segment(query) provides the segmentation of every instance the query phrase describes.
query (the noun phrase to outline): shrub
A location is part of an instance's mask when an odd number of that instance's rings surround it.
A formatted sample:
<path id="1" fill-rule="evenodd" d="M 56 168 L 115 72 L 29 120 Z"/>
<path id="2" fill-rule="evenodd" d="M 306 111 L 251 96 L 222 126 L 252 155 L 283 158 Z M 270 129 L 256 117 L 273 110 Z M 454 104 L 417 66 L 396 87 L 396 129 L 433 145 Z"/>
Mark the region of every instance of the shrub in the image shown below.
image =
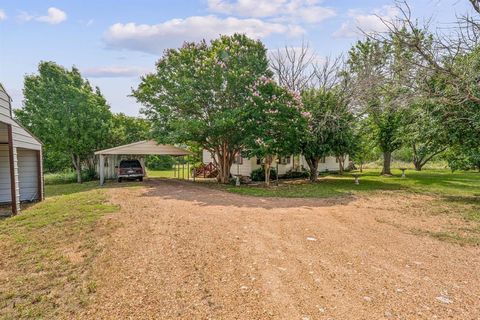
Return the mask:
<path id="1" fill-rule="evenodd" d="M 300 171 L 296 171 L 290 170 L 289 171 L 284 174 L 285 175 L 280 176 L 280 178 L 285 179 L 294 179 L 305 178 L 309 178 L 310 174 L 309 171 L 304 170 Z"/>
<path id="2" fill-rule="evenodd" d="M 251 176 L 252 181 L 265 181 L 265 171 L 263 166 L 259 168 L 252 171 Z M 275 180 L 277 178 L 277 174 L 275 169 L 273 167 L 270 172 L 270 178 L 271 180 Z"/>
<path id="3" fill-rule="evenodd" d="M 155 170 L 170 170 L 172 169 L 174 164 L 175 164 L 175 160 L 170 156 L 166 155 L 154 155 L 152 156 L 148 156 L 146 160 L 146 165 L 148 169 Z"/>
<path id="4" fill-rule="evenodd" d="M 54 185 L 58 184 L 77 183 L 77 176 L 75 171 L 71 170 L 67 170 L 62 172 L 52 173 L 46 173 L 44 176 L 44 180 L 46 185 Z M 84 182 L 91 181 L 96 179 L 96 174 L 94 170 L 90 170 L 82 170 L 82 181 Z"/>

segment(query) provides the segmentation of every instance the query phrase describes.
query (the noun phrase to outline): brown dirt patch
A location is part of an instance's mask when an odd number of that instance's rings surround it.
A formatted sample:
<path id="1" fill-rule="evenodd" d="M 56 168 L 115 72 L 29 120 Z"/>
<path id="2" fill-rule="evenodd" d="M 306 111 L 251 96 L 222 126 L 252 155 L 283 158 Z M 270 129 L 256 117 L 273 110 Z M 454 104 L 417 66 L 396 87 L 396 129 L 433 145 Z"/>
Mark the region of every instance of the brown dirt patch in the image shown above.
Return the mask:
<path id="1" fill-rule="evenodd" d="M 480 319 L 480 248 L 470 246 L 461 246 L 410 232 L 412 227 L 440 230 L 450 223 L 462 223 L 453 217 L 428 215 L 424 211 L 428 197 L 387 194 L 358 198 L 329 199 L 325 200 L 260 198 L 241 196 L 177 181 L 159 180 L 148 182 L 144 189 L 115 189 L 109 191 L 112 202 L 121 206 L 121 212 L 107 217 L 108 221 L 118 225 L 114 232 L 102 240 L 104 250 L 93 267 L 97 289 L 83 318 L 124 319 L 387 319 Z"/>

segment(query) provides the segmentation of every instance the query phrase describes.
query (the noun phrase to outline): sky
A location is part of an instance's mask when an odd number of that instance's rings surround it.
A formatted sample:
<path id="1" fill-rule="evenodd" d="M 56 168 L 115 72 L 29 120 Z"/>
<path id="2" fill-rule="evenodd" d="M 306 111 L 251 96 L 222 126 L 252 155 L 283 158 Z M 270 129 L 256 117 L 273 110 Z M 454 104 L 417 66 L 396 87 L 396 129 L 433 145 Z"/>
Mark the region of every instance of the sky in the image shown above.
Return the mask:
<path id="1" fill-rule="evenodd" d="M 194 41 L 216 38 L 219 34 L 245 33 L 251 37 L 262 40 L 266 47 L 272 51 L 285 46 L 299 47 L 302 42 L 308 43 L 320 61 L 325 57 L 345 53 L 360 37 L 359 28 L 366 31 L 383 31 L 384 27 L 379 18 L 392 19 L 397 14 L 393 0 L 338 1 L 316 0 L 181 0 L 174 1 L 156 0 L 75 0 L 0 0 L 0 81 L 12 97 L 14 108 L 22 107 L 23 76 L 36 72 L 39 61 L 53 61 L 68 68 L 76 66 L 85 78 L 102 91 L 113 111 L 137 116 L 141 107 L 129 94 L 139 84 L 141 75 L 151 72 L 165 49 L 180 47 L 184 41 Z M 455 20 L 455 16 L 471 11 L 468 0 L 409 0 L 414 16 L 421 20 L 431 19 L 433 28 L 442 28 Z"/>

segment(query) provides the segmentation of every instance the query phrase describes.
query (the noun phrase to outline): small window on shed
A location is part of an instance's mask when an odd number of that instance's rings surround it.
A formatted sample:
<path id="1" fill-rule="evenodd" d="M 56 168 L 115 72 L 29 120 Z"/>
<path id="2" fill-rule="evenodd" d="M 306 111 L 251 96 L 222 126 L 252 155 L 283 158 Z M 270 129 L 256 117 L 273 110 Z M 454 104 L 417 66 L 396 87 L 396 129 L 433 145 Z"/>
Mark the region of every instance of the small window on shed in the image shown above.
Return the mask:
<path id="1" fill-rule="evenodd" d="M 326 159 L 327 158 L 323 157 L 320 159 L 320 163 L 326 163 Z"/>

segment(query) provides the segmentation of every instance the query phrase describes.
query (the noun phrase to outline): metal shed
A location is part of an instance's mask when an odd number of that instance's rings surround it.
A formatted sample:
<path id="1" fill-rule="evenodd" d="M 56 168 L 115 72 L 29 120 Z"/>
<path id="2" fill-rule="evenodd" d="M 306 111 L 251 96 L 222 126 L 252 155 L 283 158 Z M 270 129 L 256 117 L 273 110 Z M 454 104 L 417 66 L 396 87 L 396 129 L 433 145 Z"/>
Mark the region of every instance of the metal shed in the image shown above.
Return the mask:
<path id="1" fill-rule="evenodd" d="M 0 207 L 0 212 L 4 208 L 11 206 L 11 213 L 15 214 L 20 211 L 20 202 L 35 201 L 41 201 L 44 197 L 43 168 L 42 163 L 42 145 L 40 141 L 13 119 L 13 113 L 11 105 L 11 98 L 0 83 Z"/>
<path id="2" fill-rule="evenodd" d="M 180 156 L 191 155 L 190 151 L 172 145 L 160 144 L 153 140 L 145 140 L 95 152 L 99 157 L 97 168 L 97 173 L 100 178 L 100 185 L 104 184 L 105 179 L 116 179 L 116 172 L 115 168 L 122 159 L 139 159 L 139 160 L 145 170 L 144 156 L 149 155 L 161 155 Z"/>

